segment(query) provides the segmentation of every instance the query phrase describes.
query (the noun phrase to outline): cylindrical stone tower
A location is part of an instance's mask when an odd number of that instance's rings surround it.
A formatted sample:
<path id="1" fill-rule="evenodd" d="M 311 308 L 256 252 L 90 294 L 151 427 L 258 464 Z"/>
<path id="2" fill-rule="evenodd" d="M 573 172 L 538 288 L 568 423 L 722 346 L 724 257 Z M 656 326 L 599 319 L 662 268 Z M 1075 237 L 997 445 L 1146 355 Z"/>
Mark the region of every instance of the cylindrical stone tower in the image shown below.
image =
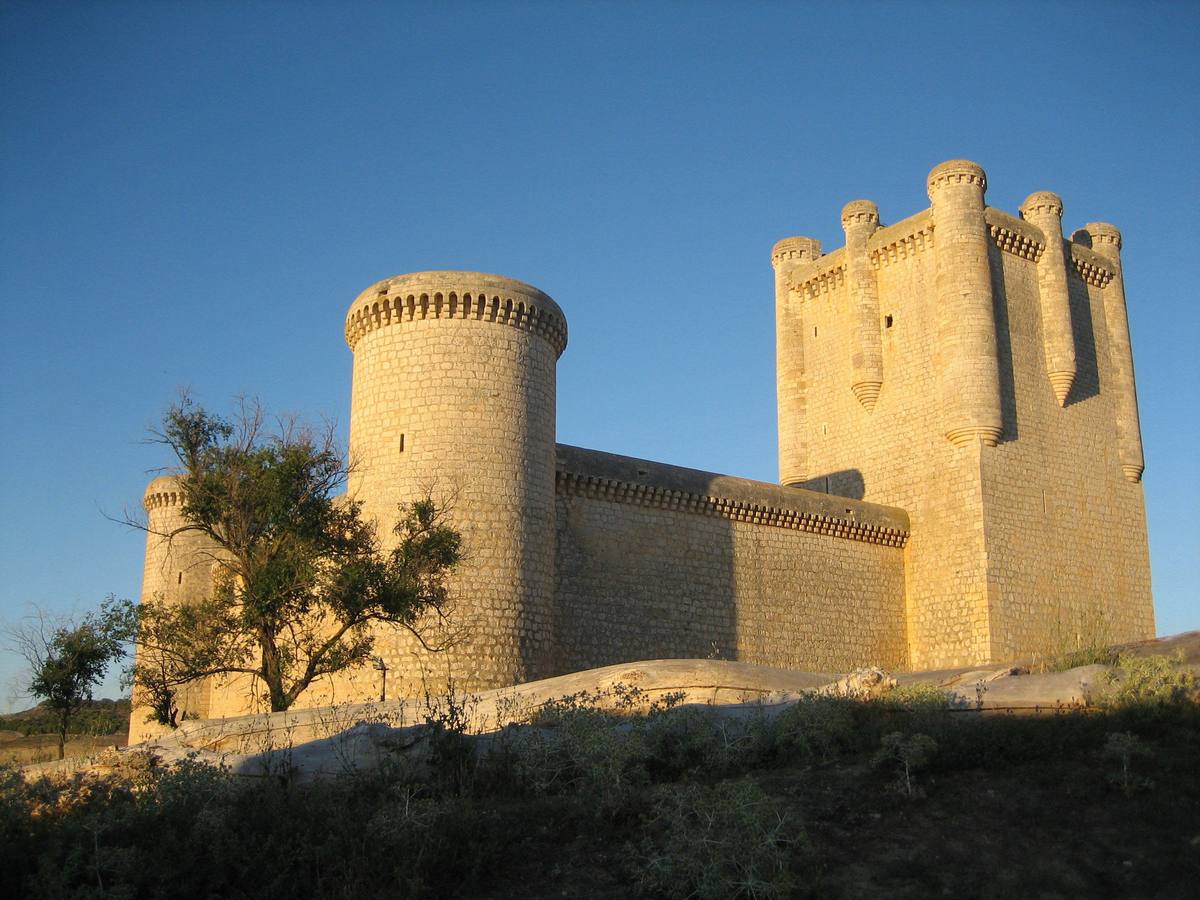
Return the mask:
<path id="1" fill-rule="evenodd" d="M 936 268 L 937 342 L 934 361 L 939 380 L 945 435 L 956 447 L 977 441 L 994 447 L 1002 434 L 1002 418 L 997 341 L 989 259 L 990 241 L 984 215 L 985 173 L 976 163 L 964 160 L 951 160 L 934 167 L 926 181 L 932 206 Z"/>
<path id="2" fill-rule="evenodd" d="M 178 531 L 187 524 L 182 512 L 184 499 L 176 476 L 162 476 L 151 480 L 142 500 L 147 514 L 147 536 L 143 579 L 140 600 L 142 604 L 156 603 L 177 604 L 207 599 L 211 597 L 217 546 L 199 531 Z M 205 680 L 180 689 L 177 699 L 181 716 L 205 718 L 210 714 L 210 682 Z M 149 710 L 139 699 L 138 690 L 134 689 L 129 743 L 135 743 L 162 732 L 164 727 L 145 722 Z"/>
<path id="3" fill-rule="evenodd" d="M 428 494 L 451 503 L 450 523 L 463 534 L 465 558 L 451 581 L 453 643 L 442 653 L 427 653 L 404 632 L 381 632 L 377 650 L 408 692 L 448 677 L 467 690 L 505 686 L 552 674 L 554 641 L 553 576 L 554 552 L 556 362 L 567 344 L 566 320 L 559 306 L 540 290 L 516 280 L 475 272 L 435 271 L 396 276 L 374 284 L 359 296 L 346 315 L 346 338 L 354 354 L 350 442 L 350 496 L 363 502 L 365 516 L 377 520 L 386 543 L 400 505 Z"/>
<path id="4" fill-rule="evenodd" d="M 817 240 L 805 237 L 790 237 L 777 242 L 772 249 L 771 259 L 775 277 L 777 360 L 777 398 L 780 483 L 784 485 L 799 485 L 807 479 L 806 385 L 802 307 L 799 300 L 789 300 L 789 276 L 795 268 L 812 262 L 821 256 L 821 243 Z"/>
<path id="5" fill-rule="evenodd" d="M 860 403 L 868 412 L 873 411 L 883 384 L 882 344 L 878 287 L 875 272 L 871 266 L 867 246 L 868 239 L 879 227 L 879 214 L 875 204 L 867 200 L 854 200 L 843 208 L 841 219 L 845 234 L 846 280 L 851 308 L 852 323 L 850 352 L 852 371 L 851 389 Z"/>
<path id="6" fill-rule="evenodd" d="M 1077 372 L 1074 337 L 1072 327 L 1062 226 L 1063 204 L 1056 194 L 1049 192 L 1036 192 L 1027 197 L 1020 210 L 1022 217 L 1041 230 L 1045 239 L 1045 247 L 1038 260 L 1037 265 L 1042 331 L 1048 378 L 1059 405 L 1064 406 Z"/>
<path id="7" fill-rule="evenodd" d="M 1090 237 L 1093 250 L 1107 259 L 1113 268 L 1113 278 L 1103 290 L 1105 314 L 1114 376 L 1115 401 L 1119 452 L 1123 473 L 1128 481 L 1139 482 L 1144 471 L 1144 463 L 1131 344 L 1120 254 L 1123 239 L 1118 229 L 1107 223 L 1088 223 L 1084 229 Z"/>

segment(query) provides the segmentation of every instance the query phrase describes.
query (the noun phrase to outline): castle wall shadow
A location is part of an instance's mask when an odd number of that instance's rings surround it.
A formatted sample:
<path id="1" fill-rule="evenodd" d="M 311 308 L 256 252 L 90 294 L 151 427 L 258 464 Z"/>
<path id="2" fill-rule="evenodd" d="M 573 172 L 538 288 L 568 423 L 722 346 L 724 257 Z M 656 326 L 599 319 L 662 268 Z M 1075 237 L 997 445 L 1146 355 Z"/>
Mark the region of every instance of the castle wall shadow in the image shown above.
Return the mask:
<path id="1" fill-rule="evenodd" d="M 1019 436 L 1016 389 L 1009 314 L 1009 300 L 1004 277 L 1004 258 L 1000 249 L 993 243 L 989 243 L 989 264 L 991 273 L 993 306 L 995 325 L 1001 407 L 1001 442 L 1016 441 Z"/>
<path id="2" fill-rule="evenodd" d="M 1067 406 L 1098 396 L 1101 389 L 1099 369 L 1097 358 L 1098 351 L 1094 326 L 1092 302 L 1087 285 L 1073 266 L 1068 266 L 1068 299 L 1076 356 L 1076 377 L 1071 390 L 1066 399 Z"/>
<path id="3" fill-rule="evenodd" d="M 858 468 L 839 470 L 805 480 L 802 485 L 802 489 L 858 500 L 862 500 L 865 496 L 865 482 L 863 474 Z"/>

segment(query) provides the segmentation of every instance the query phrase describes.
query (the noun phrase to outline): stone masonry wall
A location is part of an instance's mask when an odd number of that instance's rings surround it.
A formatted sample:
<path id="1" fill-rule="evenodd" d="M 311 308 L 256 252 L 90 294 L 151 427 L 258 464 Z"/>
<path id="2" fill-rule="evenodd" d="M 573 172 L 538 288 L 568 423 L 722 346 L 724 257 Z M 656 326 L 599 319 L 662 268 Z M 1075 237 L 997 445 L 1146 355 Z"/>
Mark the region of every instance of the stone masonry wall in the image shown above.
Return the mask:
<path id="1" fill-rule="evenodd" d="M 1153 638 L 1154 626 L 1142 485 L 1123 476 L 1117 437 L 1113 367 L 1100 272 L 1090 273 L 1090 285 L 1068 257 L 1068 286 L 1078 374 L 1061 408 L 1045 373 L 1035 262 L 997 248 L 991 257 L 1002 363 L 1006 432 L 1000 444 L 983 455 L 984 518 L 997 652 L 1001 656 L 1059 652 L 1095 641 L 1106 643 Z"/>
<path id="2" fill-rule="evenodd" d="M 922 668 L 969 664 L 990 657 L 978 445 L 953 446 L 945 437 L 933 356 L 938 352 L 932 228 L 927 211 L 875 232 L 868 245 L 878 283 L 882 353 L 882 386 L 870 412 L 854 396 L 851 339 L 856 323 L 850 314 L 841 249 L 794 273 L 791 299 L 804 326 L 806 368 L 809 489 L 904 508 L 912 524 L 906 553 L 907 621 L 912 666 Z"/>
<path id="3" fill-rule="evenodd" d="M 376 649 L 388 667 L 393 690 L 420 693 L 426 682 L 444 682 L 451 674 L 465 690 L 503 686 L 544 676 L 552 665 L 555 405 L 555 366 L 566 340 L 566 322 L 554 301 L 528 284 L 483 273 L 425 272 L 391 278 L 368 288 L 350 308 L 346 336 L 354 352 L 350 450 L 355 467 L 348 493 L 364 503 L 364 513 L 380 522 L 384 534 L 396 520 L 398 505 L 429 493 L 451 505 L 451 521 L 463 534 L 465 557 L 449 585 L 457 600 L 450 629 L 431 629 L 433 640 L 453 639 L 453 647 L 442 654 L 424 654 L 414 638 L 393 628 L 382 633 Z M 357 675 L 375 683 L 379 674 L 368 670 Z"/>
<path id="4" fill-rule="evenodd" d="M 1126 421 L 1126 444 L 1136 439 L 1136 408 L 1130 376 L 1116 365 L 1106 307 L 1123 312 L 1124 297 L 1109 296 L 1115 266 L 1102 255 L 1073 243 L 1059 259 L 1067 270 L 1062 278 L 1039 279 L 1038 263 L 1048 239 L 1036 225 L 987 207 L 979 224 L 986 236 L 995 350 L 977 342 L 996 361 L 999 436 L 965 441 L 947 430 L 948 417 L 961 414 L 954 373 L 945 355 L 962 351 L 939 338 L 935 218 L 927 211 L 872 233 L 866 248 L 876 275 L 883 354 L 882 383 L 873 411 L 865 408 L 852 391 L 856 327 L 860 328 L 843 248 L 790 272 L 788 302 L 803 325 L 807 488 L 905 508 L 913 530 L 906 553 L 908 635 L 913 668 L 934 668 L 1067 649 L 1075 643 L 1140 639 L 1154 635 L 1147 542 L 1137 453 L 1122 448 L 1117 423 Z M 1058 309 L 1048 303 L 1069 305 L 1070 334 L 1064 334 Z M 1090 226 L 1119 249 L 1112 226 Z M 1047 291 L 1064 284 L 1068 299 Z M 961 390 L 978 393 L 977 386 L 962 383 Z"/>
<path id="5" fill-rule="evenodd" d="M 146 510 L 148 531 L 140 602 L 176 605 L 210 598 L 212 590 L 212 574 L 215 548 L 211 541 L 196 532 L 188 531 L 167 537 L 187 523 L 182 514 L 183 497 L 175 477 L 161 476 L 151 481 L 145 492 L 143 503 Z M 207 679 L 180 690 L 178 698 L 180 714 L 192 718 L 205 718 L 213 715 L 210 704 L 211 686 Z M 162 732 L 164 727 L 147 721 L 149 708 L 140 702 L 140 690 L 134 689 L 130 726 L 130 742 L 135 743 Z"/>
<path id="6" fill-rule="evenodd" d="M 904 626 L 903 542 L 909 525 L 902 511 L 775 486 L 560 445 L 558 453 L 556 596 L 559 613 L 560 670 L 566 672 L 639 659 L 710 656 L 802 670 L 839 671 L 868 663 L 897 669 L 908 664 Z"/>

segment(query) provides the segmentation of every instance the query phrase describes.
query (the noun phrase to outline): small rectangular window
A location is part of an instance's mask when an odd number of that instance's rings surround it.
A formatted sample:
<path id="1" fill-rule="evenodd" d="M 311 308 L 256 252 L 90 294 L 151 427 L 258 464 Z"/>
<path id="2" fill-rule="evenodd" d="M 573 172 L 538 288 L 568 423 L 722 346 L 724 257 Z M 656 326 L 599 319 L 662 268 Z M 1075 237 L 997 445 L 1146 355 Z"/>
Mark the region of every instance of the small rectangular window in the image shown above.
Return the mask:
<path id="1" fill-rule="evenodd" d="M 893 316 L 889 314 L 885 316 L 885 327 L 889 329 L 893 326 Z"/>
<path id="2" fill-rule="evenodd" d="M 405 448 L 405 436 L 402 432 L 399 437 L 398 446 L 398 452 L 404 452 Z"/>

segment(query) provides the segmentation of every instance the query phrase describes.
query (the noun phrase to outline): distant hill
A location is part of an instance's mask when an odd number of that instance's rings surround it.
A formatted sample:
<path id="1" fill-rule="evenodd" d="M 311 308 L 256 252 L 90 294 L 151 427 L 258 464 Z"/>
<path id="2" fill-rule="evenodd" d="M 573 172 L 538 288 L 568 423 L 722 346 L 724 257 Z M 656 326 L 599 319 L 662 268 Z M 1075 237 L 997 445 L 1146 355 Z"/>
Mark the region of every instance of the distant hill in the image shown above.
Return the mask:
<path id="1" fill-rule="evenodd" d="M 69 733 L 83 735 L 107 735 L 122 732 L 128 728 L 131 706 L 129 699 L 100 699 L 89 702 L 74 715 L 70 724 Z M 0 731 L 18 732 L 23 735 L 50 734 L 57 732 L 57 715 L 42 703 L 29 709 L 0 717 Z"/>

